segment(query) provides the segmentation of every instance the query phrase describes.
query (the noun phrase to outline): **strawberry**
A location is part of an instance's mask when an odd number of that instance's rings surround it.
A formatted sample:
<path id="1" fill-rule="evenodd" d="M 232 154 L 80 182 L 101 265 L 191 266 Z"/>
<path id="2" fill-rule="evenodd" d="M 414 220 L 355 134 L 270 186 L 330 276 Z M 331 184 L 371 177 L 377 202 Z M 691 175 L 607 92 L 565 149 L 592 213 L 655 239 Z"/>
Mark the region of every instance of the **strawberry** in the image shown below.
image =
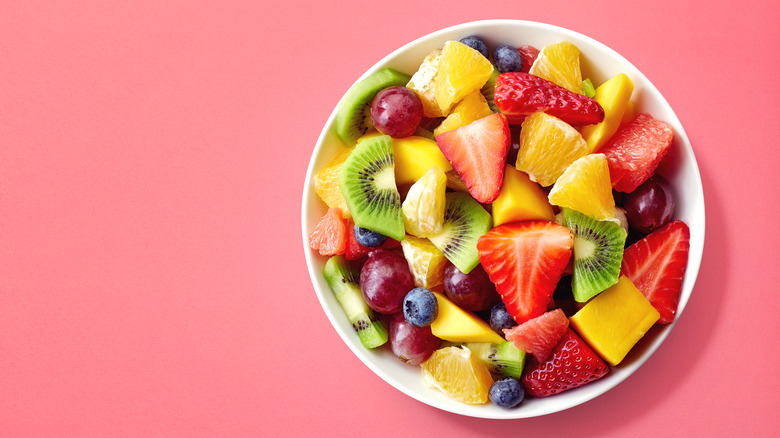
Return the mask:
<path id="1" fill-rule="evenodd" d="M 517 348 L 533 355 L 540 362 L 546 361 L 553 349 L 567 331 L 569 325 L 569 321 L 562 309 L 554 309 L 512 328 L 504 330 L 506 340 L 513 342 Z"/>
<path id="2" fill-rule="evenodd" d="M 624 252 L 621 273 L 629 278 L 633 283 L 660 314 L 659 324 L 665 324 L 673 322 L 677 308 L 688 258 L 690 233 L 688 226 L 682 221 L 677 220 L 663 226 L 627 248 Z"/>
<path id="3" fill-rule="evenodd" d="M 354 232 L 354 222 L 349 218 L 346 222 L 346 241 L 345 258 L 348 260 L 357 260 L 366 257 L 370 251 L 377 249 L 376 247 L 366 247 L 357 242 Z M 378 247 L 384 249 L 392 249 L 400 246 L 400 242 L 388 237 L 386 241 Z"/>
<path id="4" fill-rule="evenodd" d="M 528 73 L 519 72 L 501 73 L 496 80 L 495 95 L 496 105 L 512 124 L 521 124 L 525 117 L 533 113 L 542 111 L 546 113 L 559 118 L 573 126 L 595 124 L 603 121 L 605 113 L 600 104 L 595 100 L 583 95 L 572 92 L 552 82 Z"/>
<path id="5" fill-rule="evenodd" d="M 347 242 L 347 235 L 345 223 L 340 210 L 336 208 L 329 208 L 326 214 L 320 220 L 315 228 L 309 236 L 309 244 L 312 249 L 317 251 L 322 255 L 331 255 L 344 254 Z"/>
<path id="6" fill-rule="evenodd" d="M 544 313 L 555 289 L 571 257 L 573 244 L 573 234 L 568 228 L 546 221 L 524 221 L 498 226 L 479 238 L 477 245 L 480 261 L 500 295 L 510 315 L 521 324 Z"/>
<path id="7" fill-rule="evenodd" d="M 523 66 L 521 70 L 523 72 L 528 73 L 528 72 L 535 61 L 540 51 L 534 47 L 529 45 L 525 45 L 518 48 L 518 52 L 519 51 L 523 61 Z"/>
<path id="8" fill-rule="evenodd" d="M 596 380 L 607 374 L 609 370 L 607 365 L 581 338 L 569 328 L 562 338 L 554 348 L 550 357 L 544 362 L 539 362 L 536 358 L 532 358 L 522 377 L 522 381 L 527 393 L 537 397 L 544 397 L 562 392 Z"/>

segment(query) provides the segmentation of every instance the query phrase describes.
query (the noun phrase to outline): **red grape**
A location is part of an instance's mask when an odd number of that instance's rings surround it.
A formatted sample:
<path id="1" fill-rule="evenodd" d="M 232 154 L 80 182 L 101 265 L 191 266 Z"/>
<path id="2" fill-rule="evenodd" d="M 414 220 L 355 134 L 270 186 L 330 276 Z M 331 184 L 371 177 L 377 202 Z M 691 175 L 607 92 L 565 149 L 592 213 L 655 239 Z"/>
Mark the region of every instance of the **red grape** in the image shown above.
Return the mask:
<path id="1" fill-rule="evenodd" d="M 394 252 L 380 249 L 371 252 L 368 259 L 361 270 L 360 279 L 360 286 L 364 297 L 367 303 L 374 311 L 384 314 L 394 314 L 402 311 L 403 300 L 407 293 L 415 287 L 414 280 L 405 259 Z"/>
<path id="2" fill-rule="evenodd" d="M 469 274 L 465 274 L 452 264 L 448 263 L 445 267 L 444 272 L 444 288 L 447 295 L 454 303 L 463 309 L 473 311 L 480 311 L 489 309 L 500 300 L 494 284 L 490 280 L 485 270 L 481 265 L 477 265 Z"/>
<path id="3" fill-rule="evenodd" d="M 401 361 L 413 365 L 417 365 L 425 361 L 441 345 L 441 340 L 432 334 L 430 326 L 422 327 L 417 327 L 407 322 L 403 314 L 399 313 L 392 316 L 389 323 L 389 339 L 392 351 Z"/>
<path id="4" fill-rule="evenodd" d="M 420 98 L 411 90 L 402 86 L 387 87 L 379 92 L 372 101 L 370 111 L 373 124 L 380 132 L 395 138 L 402 138 L 412 135 L 418 128 L 423 116 L 423 107 Z"/>
<path id="5" fill-rule="evenodd" d="M 632 192 L 626 195 L 623 204 L 629 225 L 634 229 L 643 233 L 649 233 L 671 221 L 675 208 L 675 198 L 671 187 L 667 181 L 659 175 L 654 175 Z"/>

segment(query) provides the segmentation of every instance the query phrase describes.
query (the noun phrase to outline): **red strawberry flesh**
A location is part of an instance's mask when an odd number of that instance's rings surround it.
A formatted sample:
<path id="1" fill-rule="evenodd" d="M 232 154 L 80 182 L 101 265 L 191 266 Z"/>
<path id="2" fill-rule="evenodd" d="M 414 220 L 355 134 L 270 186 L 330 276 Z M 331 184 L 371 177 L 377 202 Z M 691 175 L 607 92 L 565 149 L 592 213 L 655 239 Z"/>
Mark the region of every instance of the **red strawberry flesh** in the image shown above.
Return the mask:
<path id="1" fill-rule="evenodd" d="M 522 324 L 509 329 L 504 329 L 505 338 L 509 341 L 513 342 L 517 348 L 533 355 L 540 362 L 545 362 L 553 349 L 558 343 L 567 330 L 569 325 L 569 320 L 561 309 L 556 309 L 547 312 Z"/>
<path id="2" fill-rule="evenodd" d="M 621 270 L 622 274 L 626 275 L 660 314 L 659 324 L 668 324 L 674 320 L 678 305 L 688 259 L 690 232 L 688 227 L 684 222 L 676 220 L 656 230 L 641 240 L 628 247 L 624 252 Z"/>

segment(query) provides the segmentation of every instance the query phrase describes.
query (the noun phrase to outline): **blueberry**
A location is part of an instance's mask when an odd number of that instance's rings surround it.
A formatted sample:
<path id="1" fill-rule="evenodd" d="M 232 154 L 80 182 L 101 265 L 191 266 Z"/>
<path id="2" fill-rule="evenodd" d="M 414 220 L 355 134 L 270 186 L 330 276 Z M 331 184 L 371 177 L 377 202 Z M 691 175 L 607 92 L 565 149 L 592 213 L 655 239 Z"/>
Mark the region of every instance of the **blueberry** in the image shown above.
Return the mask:
<path id="1" fill-rule="evenodd" d="M 523 387 L 518 380 L 508 377 L 496 381 L 492 384 L 489 390 L 489 397 L 492 402 L 501 407 L 506 408 L 513 408 L 523 401 L 525 393 Z"/>
<path id="2" fill-rule="evenodd" d="M 521 71 L 523 64 L 522 56 L 516 48 L 506 45 L 501 45 L 496 47 L 493 54 L 495 64 L 500 73 L 511 72 L 517 72 Z"/>
<path id="3" fill-rule="evenodd" d="M 438 313 L 438 303 L 434 294 L 428 289 L 417 287 L 408 292 L 403 301 L 403 313 L 406 320 L 409 324 L 418 327 L 427 327 L 435 320 Z"/>
<path id="4" fill-rule="evenodd" d="M 479 38 L 475 36 L 469 36 L 460 40 L 460 42 L 480 52 L 485 58 L 489 58 L 489 53 L 487 45 Z"/>
<path id="5" fill-rule="evenodd" d="M 386 241 L 387 237 L 381 234 L 355 225 L 354 230 L 355 237 L 358 243 L 366 247 L 374 247 L 378 246 L 382 244 Z"/>
<path id="6" fill-rule="evenodd" d="M 517 325 L 516 321 L 512 317 L 508 312 L 503 302 L 499 302 L 491 308 L 489 322 L 491 328 L 498 333 L 503 335 L 503 329 L 508 329 Z"/>

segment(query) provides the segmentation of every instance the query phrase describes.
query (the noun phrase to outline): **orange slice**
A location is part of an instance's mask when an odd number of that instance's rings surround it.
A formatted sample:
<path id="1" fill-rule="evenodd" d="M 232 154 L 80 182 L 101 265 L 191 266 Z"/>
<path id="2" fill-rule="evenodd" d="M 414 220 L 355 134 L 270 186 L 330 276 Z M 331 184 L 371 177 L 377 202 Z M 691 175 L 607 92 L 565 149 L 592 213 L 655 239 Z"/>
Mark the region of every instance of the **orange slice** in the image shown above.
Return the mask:
<path id="1" fill-rule="evenodd" d="M 605 154 L 590 154 L 578 159 L 568 167 L 555 183 L 548 196 L 550 203 L 563 207 L 568 207 L 599 220 L 604 220 L 614 218 L 616 214 L 608 163 Z"/>
<path id="2" fill-rule="evenodd" d="M 577 130 L 565 122 L 555 117 L 542 112 L 537 112 L 527 117 L 522 126 L 519 140 L 520 146 L 515 168 L 528 174 L 531 180 L 545 187 L 552 185 L 572 162 L 588 153 L 588 145 Z"/>
<path id="3" fill-rule="evenodd" d="M 479 91 L 492 75 L 494 67 L 479 51 L 457 41 L 447 41 L 443 47 L 434 84 L 436 100 L 444 115 L 449 114 L 454 105 L 469 94 L 475 91 Z"/>
<path id="4" fill-rule="evenodd" d="M 581 83 L 582 85 L 582 78 L 580 64 L 580 50 L 572 43 L 564 41 L 543 47 L 529 71 L 529 73 L 548 80 L 573 92 L 582 94 Z"/>
<path id="5" fill-rule="evenodd" d="M 469 349 L 463 346 L 445 347 L 435 351 L 430 358 L 421 364 L 422 375 L 425 382 L 440 390 L 455 400 L 467 404 L 485 404 L 488 400 L 488 393 L 493 381 L 489 369 L 473 355 Z"/>

